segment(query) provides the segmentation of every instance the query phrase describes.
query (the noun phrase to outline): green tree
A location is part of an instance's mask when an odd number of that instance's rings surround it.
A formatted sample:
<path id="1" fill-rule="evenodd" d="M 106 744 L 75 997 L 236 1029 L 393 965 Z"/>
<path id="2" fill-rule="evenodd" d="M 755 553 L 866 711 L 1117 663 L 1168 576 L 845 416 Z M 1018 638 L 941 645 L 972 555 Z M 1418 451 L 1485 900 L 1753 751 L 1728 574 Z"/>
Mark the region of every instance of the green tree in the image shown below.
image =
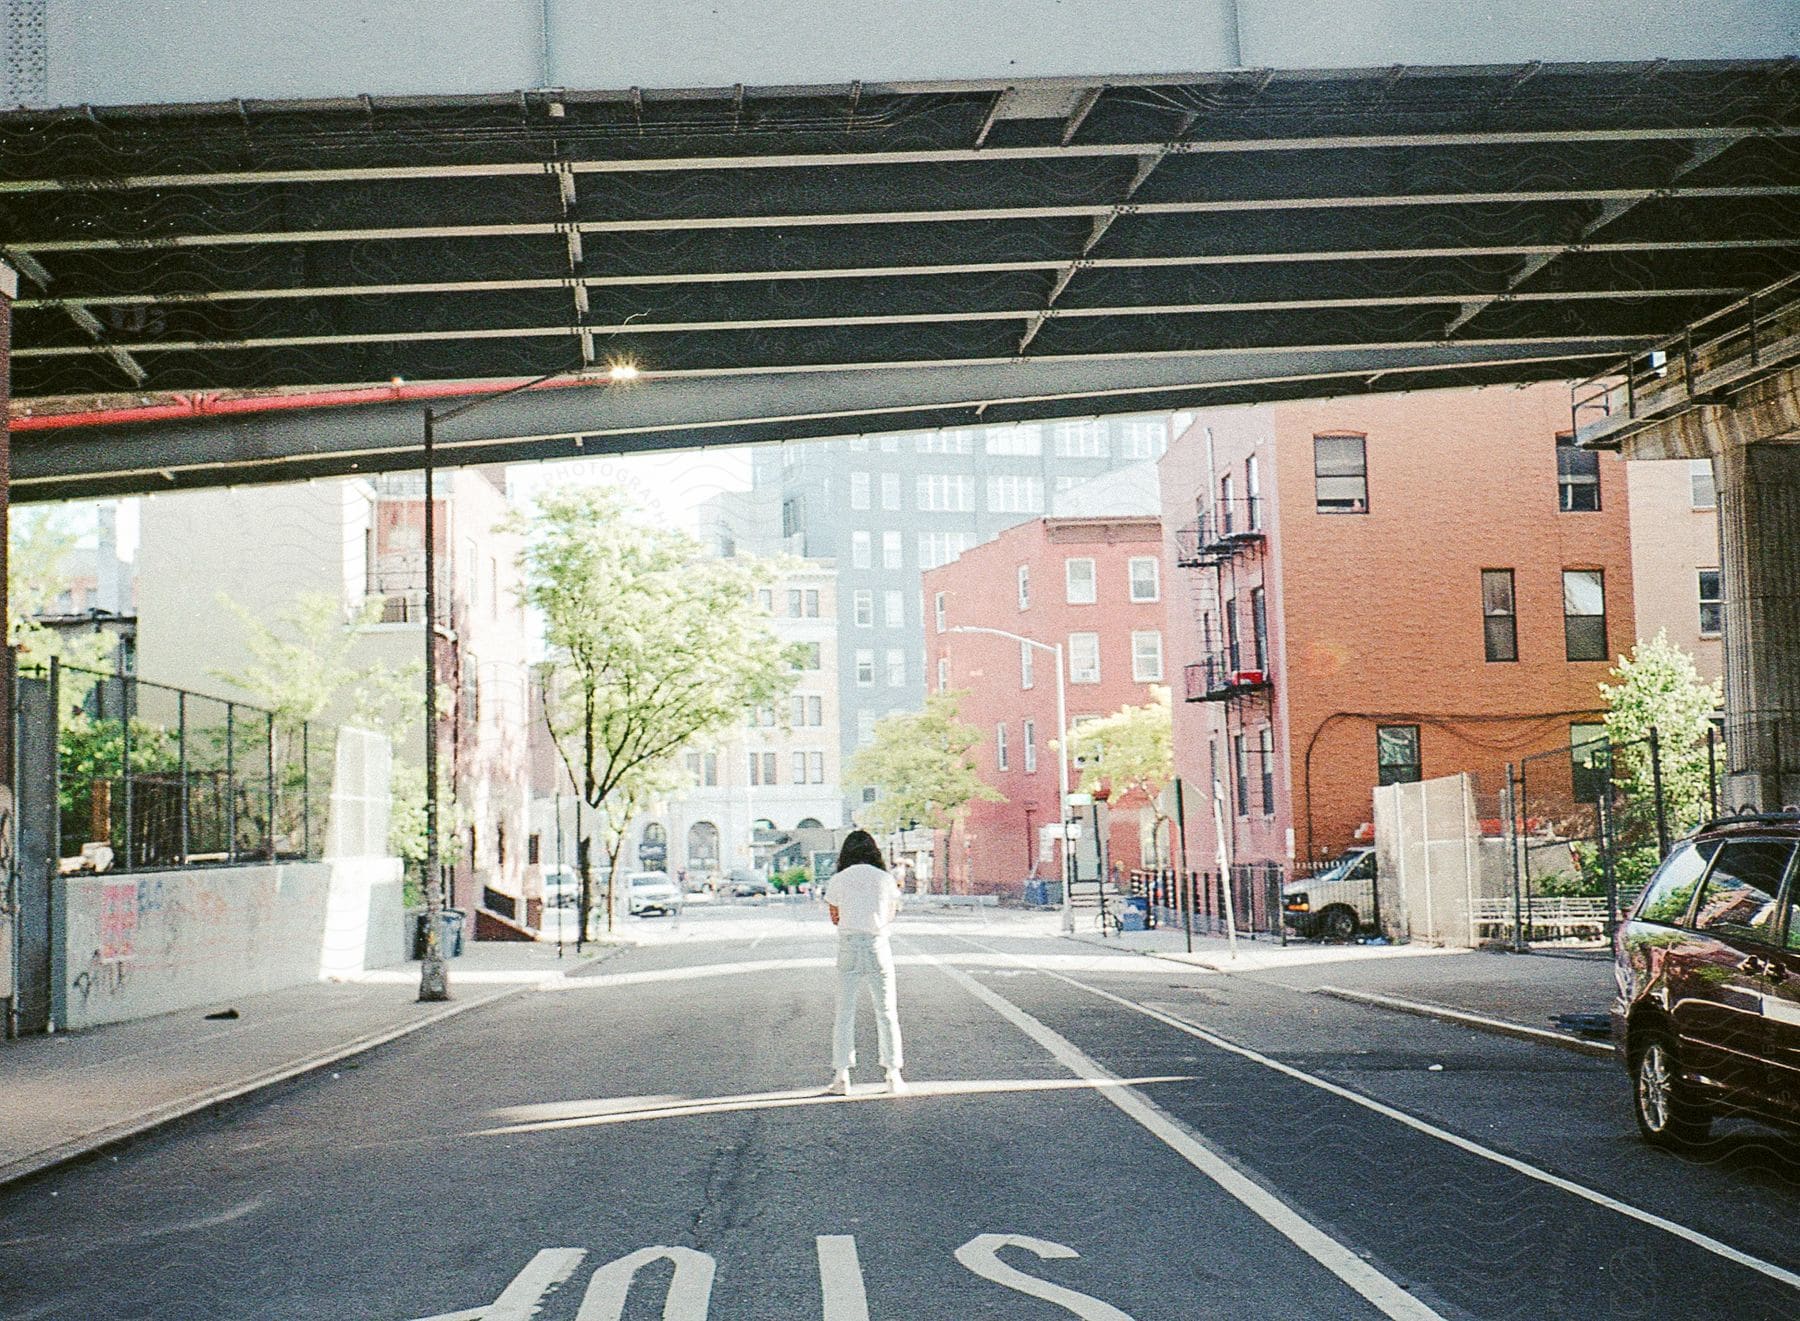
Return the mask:
<path id="1" fill-rule="evenodd" d="M 1660 632 L 1655 638 L 1641 642 L 1610 671 L 1617 682 L 1599 685 L 1607 709 L 1604 719 L 1609 742 L 1617 749 L 1613 772 L 1621 800 L 1615 832 L 1626 844 L 1615 859 L 1615 875 L 1621 887 L 1640 886 L 1657 864 L 1655 777 L 1648 742 L 1651 729 L 1656 730 L 1664 807 L 1672 836 L 1688 832 L 1702 821 L 1709 801 L 1708 736 L 1712 719 L 1723 700 L 1720 683 L 1702 680 L 1690 656 Z"/>
<path id="2" fill-rule="evenodd" d="M 1107 717 L 1081 725 L 1078 750 L 1082 762 L 1078 791 L 1090 793 L 1107 785 L 1115 802 L 1134 792 L 1143 794 L 1153 817 L 1152 840 L 1157 840 L 1169 819 L 1161 801 L 1161 794 L 1174 777 L 1171 693 L 1166 686 L 1151 686 L 1151 700 L 1141 706 L 1125 705 Z"/>
<path id="3" fill-rule="evenodd" d="M 636 519 L 624 497 L 603 488 L 578 488 L 545 494 L 533 514 L 512 524 L 526 539 L 520 558 L 524 601 L 542 617 L 549 659 L 543 675 L 544 712 L 549 731 L 583 801 L 615 823 L 609 856 L 615 863 L 624 831 L 616 829 L 662 792 L 680 749 L 691 740 L 740 723 L 750 709 L 775 702 L 790 689 L 802 658 L 800 649 L 783 647 L 756 602 L 756 590 L 773 579 L 773 567 L 752 560 L 710 558 L 690 536 Z M 582 872 L 583 937 L 592 898 L 592 867 L 585 857 Z"/>
<path id="4" fill-rule="evenodd" d="M 21 510 L 13 513 L 8 530 L 7 594 L 7 642 L 18 648 L 20 665 L 46 665 L 53 656 L 68 664 L 92 670 L 112 671 L 115 640 L 104 632 L 64 636 L 40 624 L 37 617 L 50 612 L 59 595 L 70 587 L 69 558 L 76 548 L 78 538 L 56 511 Z"/>
<path id="5" fill-rule="evenodd" d="M 928 695 L 921 711 L 891 714 L 876 723 L 872 742 L 852 755 L 844 771 L 846 782 L 875 787 L 878 796 L 857 814 L 858 824 L 875 833 L 888 833 L 913 823 L 934 829 L 950 830 L 973 801 L 1004 801 L 1003 796 L 981 779 L 970 753 L 983 736 L 980 730 L 958 719 L 962 692 L 941 692 Z"/>

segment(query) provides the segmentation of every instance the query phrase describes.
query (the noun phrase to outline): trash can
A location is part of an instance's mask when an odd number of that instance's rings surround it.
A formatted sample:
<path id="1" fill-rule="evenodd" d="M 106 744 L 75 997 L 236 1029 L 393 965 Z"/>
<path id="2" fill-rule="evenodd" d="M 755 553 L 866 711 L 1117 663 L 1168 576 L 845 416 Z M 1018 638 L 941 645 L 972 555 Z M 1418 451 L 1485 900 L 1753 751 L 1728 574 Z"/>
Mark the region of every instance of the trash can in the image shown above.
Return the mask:
<path id="1" fill-rule="evenodd" d="M 1029 880 L 1024 883 L 1024 901 L 1026 905 L 1036 907 L 1043 907 L 1048 905 L 1048 886 L 1043 880 Z"/>
<path id="2" fill-rule="evenodd" d="M 1120 930 L 1128 932 L 1148 930 L 1149 907 L 1147 898 L 1142 896 L 1126 896 L 1123 901 L 1122 924 Z"/>
<path id="3" fill-rule="evenodd" d="M 465 934 L 466 914 L 461 910 L 447 908 L 440 911 L 440 953 L 444 958 L 462 956 Z M 413 960 L 422 960 L 425 953 L 426 935 L 426 914 L 422 910 L 415 913 L 411 956 Z"/>

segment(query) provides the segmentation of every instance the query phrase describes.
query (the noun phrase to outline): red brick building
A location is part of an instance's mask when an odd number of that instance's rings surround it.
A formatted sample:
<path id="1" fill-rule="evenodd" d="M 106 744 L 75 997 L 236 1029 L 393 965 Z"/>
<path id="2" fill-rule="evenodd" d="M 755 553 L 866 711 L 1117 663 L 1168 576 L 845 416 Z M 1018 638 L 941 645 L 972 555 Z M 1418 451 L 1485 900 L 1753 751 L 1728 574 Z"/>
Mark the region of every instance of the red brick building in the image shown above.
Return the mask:
<path id="1" fill-rule="evenodd" d="M 1058 811 L 1056 664 L 1054 655 L 993 635 L 952 632 L 961 625 L 995 628 L 1065 649 L 1070 740 L 1079 748 L 1078 724 L 1150 700 L 1151 686 L 1168 682 L 1163 629 L 1166 579 L 1160 520 L 1152 514 L 1108 516 L 1050 516 L 1021 524 L 924 576 L 927 682 L 932 689 L 963 691 L 962 717 L 986 735 L 974 751 L 981 775 L 1006 801 L 973 805 L 965 828 L 948 841 L 947 860 L 953 888 L 1016 893 L 1028 874 L 1057 878 L 1061 866 L 1053 833 Z M 1102 814 L 1111 863 L 1127 871 L 1140 864 L 1140 801 L 1111 803 Z"/>
<path id="2" fill-rule="evenodd" d="M 1557 442 L 1569 429 L 1567 387 L 1434 392 L 1219 410 L 1198 415 L 1160 462 L 1177 771 L 1189 789 L 1187 864 L 1198 871 L 1213 866 L 1216 844 L 1209 803 L 1215 775 L 1226 787 L 1234 858 L 1241 863 L 1315 860 L 1338 852 L 1367 830 L 1375 785 L 1471 770 L 1496 789 L 1498 769 L 1522 755 L 1580 743 L 1599 719 L 1597 683 L 1635 639 L 1625 464 L 1614 456 L 1581 453 Z"/>

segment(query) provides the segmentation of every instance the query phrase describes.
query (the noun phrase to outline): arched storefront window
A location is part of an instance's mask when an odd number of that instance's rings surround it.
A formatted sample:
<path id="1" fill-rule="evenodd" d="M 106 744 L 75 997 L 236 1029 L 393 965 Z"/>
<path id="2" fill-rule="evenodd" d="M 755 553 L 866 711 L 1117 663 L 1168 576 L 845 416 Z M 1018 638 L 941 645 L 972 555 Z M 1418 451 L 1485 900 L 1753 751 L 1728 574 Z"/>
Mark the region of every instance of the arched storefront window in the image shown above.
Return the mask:
<path id="1" fill-rule="evenodd" d="M 717 867 L 719 859 L 719 832 L 717 826 L 709 821 L 694 822 L 688 831 L 687 850 L 687 864 L 690 869 L 705 869 Z"/>
<path id="2" fill-rule="evenodd" d="M 809 817 L 799 821 L 796 828 L 799 829 L 817 829 L 822 828 L 822 824 L 818 819 Z"/>

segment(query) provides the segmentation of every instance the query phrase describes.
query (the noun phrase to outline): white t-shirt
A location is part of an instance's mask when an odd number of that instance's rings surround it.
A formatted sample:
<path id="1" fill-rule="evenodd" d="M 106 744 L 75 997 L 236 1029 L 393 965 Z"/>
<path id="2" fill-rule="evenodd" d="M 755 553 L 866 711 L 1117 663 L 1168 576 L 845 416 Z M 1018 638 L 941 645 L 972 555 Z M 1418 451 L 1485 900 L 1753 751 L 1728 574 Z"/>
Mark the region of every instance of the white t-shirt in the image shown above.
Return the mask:
<path id="1" fill-rule="evenodd" d="M 856 864 L 834 874 L 828 881 L 824 900 L 839 911 L 838 930 L 866 934 L 883 934 L 891 924 L 899 908 L 900 892 L 897 884 L 888 872 L 868 864 Z"/>

